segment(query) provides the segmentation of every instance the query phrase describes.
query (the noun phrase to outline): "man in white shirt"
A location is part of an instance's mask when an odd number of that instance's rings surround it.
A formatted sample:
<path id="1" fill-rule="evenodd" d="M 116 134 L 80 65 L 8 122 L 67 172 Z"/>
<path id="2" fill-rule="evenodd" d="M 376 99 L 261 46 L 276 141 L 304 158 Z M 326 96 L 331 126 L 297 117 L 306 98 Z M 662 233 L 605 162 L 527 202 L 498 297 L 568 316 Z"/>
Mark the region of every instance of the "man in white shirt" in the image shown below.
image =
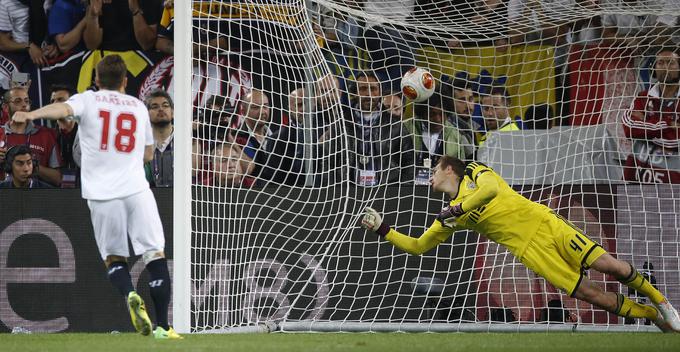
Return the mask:
<path id="1" fill-rule="evenodd" d="M 168 324 L 167 312 L 170 299 L 170 278 L 164 252 L 165 240 L 156 202 L 145 178 L 143 162 L 151 160 L 153 155 L 153 140 L 149 115 L 145 105 L 138 99 L 124 93 L 127 82 L 127 68 L 119 55 L 110 55 L 103 58 L 96 66 L 96 83 L 100 90 L 96 92 L 88 91 L 71 97 L 64 103 L 55 103 L 31 112 L 16 112 L 12 119 L 21 122 L 42 118 L 54 119 L 73 118 L 79 123 L 79 135 L 82 154 L 81 163 L 82 195 L 88 202 L 96 240 L 101 256 L 107 267 L 109 279 L 126 299 L 135 329 L 143 335 L 151 334 L 152 326 L 142 299 L 134 290 L 126 258 L 130 255 L 128 245 L 128 233 L 135 253 L 141 254 L 150 276 L 149 285 L 155 308 L 157 324 L 154 337 L 164 339 L 182 339 Z"/>
<path id="2" fill-rule="evenodd" d="M 27 52 L 35 65 L 39 67 L 46 66 L 48 57 L 55 57 L 58 53 L 57 47 L 51 44 L 46 45 L 43 50 L 41 41 L 36 43 L 29 40 L 29 7 L 26 2 L 18 0 L 0 0 L 0 51 L 11 52 Z"/>

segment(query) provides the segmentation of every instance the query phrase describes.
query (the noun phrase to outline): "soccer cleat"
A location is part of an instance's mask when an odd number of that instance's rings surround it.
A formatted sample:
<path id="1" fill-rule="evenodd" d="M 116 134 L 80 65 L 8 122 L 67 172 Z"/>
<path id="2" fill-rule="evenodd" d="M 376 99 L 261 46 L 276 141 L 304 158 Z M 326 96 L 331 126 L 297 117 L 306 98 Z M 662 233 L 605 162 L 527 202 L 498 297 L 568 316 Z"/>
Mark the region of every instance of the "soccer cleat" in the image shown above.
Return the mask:
<path id="1" fill-rule="evenodd" d="M 657 310 L 657 318 L 654 322 L 654 323 L 663 333 L 667 333 L 674 332 L 673 330 L 663 317 L 663 316 L 659 310 Z"/>
<path id="2" fill-rule="evenodd" d="M 183 339 L 185 338 L 180 335 L 171 327 L 167 330 L 163 329 L 163 328 L 159 326 L 155 329 L 154 334 L 154 338 L 157 339 Z"/>
<path id="3" fill-rule="evenodd" d="M 151 322 L 148 315 L 146 311 L 145 305 L 143 299 L 135 292 L 133 291 L 129 293 L 127 301 L 130 314 L 133 325 L 135 327 L 136 331 L 145 336 L 148 336 L 152 331 L 152 327 Z"/>
<path id="4" fill-rule="evenodd" d="M 675 332 L 680 332 L 680 317 L 677 311 L 667 300 L 659 304 L 654 304 L 663 317 L 663 319 L 668 326 Z"/>

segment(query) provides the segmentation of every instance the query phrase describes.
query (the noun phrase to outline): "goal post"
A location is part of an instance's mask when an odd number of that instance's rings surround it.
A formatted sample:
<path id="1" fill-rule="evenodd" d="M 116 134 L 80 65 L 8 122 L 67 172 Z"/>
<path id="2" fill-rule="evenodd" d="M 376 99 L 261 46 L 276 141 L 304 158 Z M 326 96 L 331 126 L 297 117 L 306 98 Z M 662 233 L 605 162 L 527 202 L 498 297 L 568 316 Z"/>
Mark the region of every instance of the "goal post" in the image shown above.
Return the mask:
<path id="1" fill-rule="evenodd" d="M 680 44 L 679 2 L 658 0 L 638 3 L 614 0 L 407 1 L 245 0 L 175 2 L 175 63 L 173 81 L 175 105 L 175 151 L 173 324 L 179 332 L 385 331 L 657 331 L 652 323 L 622 319 L 567 296 L 527 269 L 505 249 L 472 232 L 461 231 L 423 256 L 410 256 L 358 227 L 361 212 L 368 205 L 382 213 L 386 222 L 415 237 L 424 232 L 447 199 L 426 186 L 432 160 L 443 153 L 488 164 L 525 197 L 548 206 L 578 226 L 610 252 L 634 265 L 676 305 L 680 305 L 679 185 L 680 163 L 676 142 L 666 137 L 632 139 L 626 129 L 641 128 L 645 121 L 631 120 L 631 106 L 646 107 L 635 100 L 641 92 L 656 90 L 661 79 L 654 66 L 658 50 Z M 437 93 L 425 103 L 409 103 L 399 96 L 400 77 L 413 66 L 427 68 L 436 79 Z M 635 301 L 650 303 L 614 280 L 595 273 L 589 277 L 610 292 L 621 292 Z"/>
<path id="2" fill-rule="evenodd" d="M 173 88 L 174 106 L 174 116 L 186 117 L 173 120 L 175 149 L 174 147 L 173 224 L 172 299 L 171 316 L 174 327 L 179 333 L 191 333 L 192 287 L 191 245 L 192 231 L 192 163 L 192 132 L 191 119 L 185 118 L 193 115 L 194 107 L 191 103 L 192 61 L 191 51 L 186 51 L 187 43 L 192 43 L 192 1 L 179 1 L 174 4 L 174 70 L 173 79 L 175 83 Z"/>

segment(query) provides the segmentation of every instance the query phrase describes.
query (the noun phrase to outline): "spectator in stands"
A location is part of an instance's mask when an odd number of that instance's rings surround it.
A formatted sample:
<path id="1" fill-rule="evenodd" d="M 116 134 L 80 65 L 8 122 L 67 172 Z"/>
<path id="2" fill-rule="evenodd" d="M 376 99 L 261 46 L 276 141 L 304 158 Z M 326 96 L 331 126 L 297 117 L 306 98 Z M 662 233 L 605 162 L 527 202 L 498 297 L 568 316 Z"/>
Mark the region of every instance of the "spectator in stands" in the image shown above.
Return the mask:
<path id="1" fill-rule="evenodd" d="M 61 53 L 67 54 L 73 51 L 83 50 L 85 47 L 83 43 L 83 34 L 86 22 L 85 17 L 87 8 L 86 1 L 80 0 L 56 0 L 50 10 L 48 20 L 48 35 L 53 39 Z"/>
<path id="2" fill-rule="evenodd" d="M 125 1 L 91 0 L 87 9 L 83 38 L 86 48 L 93 51 L 97 49 L 117 51 L 140 50 L 148 50 L 154 48 L 157 36 L 157 26 L 160 20 L 162 8 L 162 0 L 131 0 Z"/>
<path id="3" fill-rule="evenodd" d="M 460 0 L 444 1 L 432 1 L 420 0 L 416 3 L 417 9 L 413 17 L 420 20 L 424 19 L 432 23 L 454 23 L 461 28 L 475 28 L 455 36 L 447 36 L 439 32 L 434 32 L 430 30 L 421 30 L 422 34 L 419 38 L 427 38 L 427 42 L 433 41 L 439 47 L 447 46 L 452 49 L 456 49 L 464 47 L 480 47 L 495 46 L 497 51 L 507 51 L 508 45 L 508 32 L 507 1 L 501 0 L 489 0 L 467 1 Z M 438 43 L 436 38 L 443 38 L 447 43 Z"/>
<path id="4" fill-rule="evenodd" d="M 322 8 L 319 23 L 312 24 L 316 30 L 317 38 L 321 43 L 322 52 L 333 75 L 340 78 L 339 82 L 341 90 L 346 90 L 346 86 L 345 79 L 354 79 L 354 70 L 366 68 L 366 61 L 361 57 L 367 53 L 359 49 L 358 45 L 359 26 L 356 20 L 348 14 L 342 14 Z"/>
<path id="5" fill-rule="evenodd" d="M 240 105 L 240 110 L 243 114 L 236 136 L 237 142 L 245 147 L 246 154 L 251 158 L 255 158 L 255 153 L 263 143 L 267 135 L 271 133 L 269 127 L 270 117 L 270 102 L 269 98 L 265 92 L 259 89 L 252 89 L 244 98 Z"/>
<path id="6" fill-rule="evenodd" d="M 59 54 L 55 46 L 50 44 L 42 46 L 45 38 L 45 30 L 31 31 L 45 22 L 45 14 L 44 9 L 38 7 L 31 9 L 25 1 L 15 0 L 2 0 L 0 3 L 0 51 L 18 53 L 27 52 L 34 64 L 39 67 L 46 66 L 49 58 L 55 57 Z M 31 24 L 32 17 L 34 21 L 33 27 Z"/>
<path id="7" fill-rule="evenodd" d="M 305 108 L 305 93 L 303 88 L 299 88 L 291 91 L 288 96 L 288 112 L 290 120 L 290 125 L 297 125 L 301 126 L 304 124 Z M 309 100 L 312 102 L 314 100 Z"/>
<path id="8" fill-rule="evenodd" d="M 340 80 L 335 76 L 328 74 L 317 82 L 315 89 L 316 94 L 316 98 L 312 105 L 308 108 L 315 113 L 313 120 L 314 125 L 309 127 L 314 128 L 314 135 L 322 140 L 319 136 L 324 134 L 328 129 L 329 126 L 339 126 L 342 122 L 342 111 L 343 109 L 341 101 L 346 98 L 341 97 Z"/>
<path id="9" fill-rule="evenodd" d="M 4 164 L 4 170 L 9 176 L 2 182 L 0 182 L 0 188 L 51 188 L 51 186 L 33 177 L 39 167 L 37 161 L 33 159 L 31 150 L 28 146 L 19 144 L 13 147 L 8 150 Z"/>
<path id="10" fill-rule="evenodd" d="M 270 180 L 279 184 L 283 184 L 291 186 L 304 186 L 306 180 L 305 176 L 306 162 L 311 163 L 312 159 L 310 155 L 305 158 L 305 148 L 311 144 L 315 144 L 317 137 L 311 134 L 307 135 L 313 140 L 306 140 L 305 132 L 310 130 L 304 128 L 305 124 L 304 103 L 304 91 L 301 87 L 290 92 L 288 99 L 288 108 L 290 120 L 288 126 L 284 126 L 267 138 L 265 143 L 266 159 L 260 175 L 263 180 Z"/>
<path id="11" fill-rule="evenodd" d="M 61 154 L 56 139 L 56 132 L 52 129 L 41 126 L 34 125 L 33 122 L 18 122 L 10 120 L 3 127 L 6 139 L 5 148 L 9 148 L 15 145 L 24 144 L 29 146 L 33 153 L 33 156 L 38 159 L 40 165 L 37 176 L 42 180 L 54 186 L 60 186 L 62 178 L 61 173 L 59 169 L 62 165 Z M 30 111 L 31 102 L 28 96 L 27 88 L 22 87 L 14 87 L 5 93 L 2 99 L 7 106 L 11 117 L 17 111 Z M 0 161 L 4 160 L 4 153 L 0 153 Z"/>
<path id="12" fill-rule="evenodd" d="M 238 117 L 232 107 L 228 106 L 226 98 L 222 96 L 216 95 L 208 98 L 206 107 L 200 111 L 199 118 L 194 121 L 194 130 L 198 132 L 202 139 L 204 144 L 225 143 L 232 143 L 236 142 L 234 129 L 237 129 L 236 121 L 239 121 Z M 241 153 L 239 160 L 245 175 L 251 175 L 255 169 L 255 164 L 250 156 L 244 154 L 241 148 Z M 247 183 L 252 183 L 252 179 L 248 178 Z"/>
<path id="13" fill-rule="evenodd" d="M 571 24 L 570 33 L 570 43 L 590 44 L 594 44 L 602 40 L 602 15 L 596 14 L 591 17 L 581 18 Z M 595 13 L 601 8 L 600 3 L 603 0 L 576 0 L 579 7 L 585 10 L 589 10 Z"/>
<path id="14" fill-rule="evenodd" d="M 654 68 L 654 75 L 658 82 L 647 91 L 641 92 L 635 100 L 630 114 L 623 114 L 624 130 L 627 136 L 633 138 L 633 154 L 627 157 L 624 173 L 624 180 L 655 183 L 680 183 L 680 156 L 678 152 L 680 144 L 680 105 L 678 101 L 680 97 L 680 58 L 676 48 L 663 48 L 657 53 Z"/>
<path id="15" fill-rule="evenodd" d="M 383 108 L 391 114 L 393 118 L 401 120 L 403 116 L 403 101 L 402 97 L 400 93 L 388 95 L 383 98 Z"/>
<path id="16" fill-rule="evenodd" d="M 524 117 L 524 121 L 526 129 L 549 129 L 554 119 L 554 115 L 552 107 L 548 104 L 530 105 L 525 112 Z"/>
<path id="17" fill-rule="evenodd" d="M 603 30 L 602 35 L 604 44 L 634 47 L 638 49 L 649 47 L 643 44 L 654 46 L 668 45 L 671 38 L 675 30 L 675 25 L 678 17 L 670 14 L 660 16 L 649 14 L 637 15 L 639 14 L 627 14 L 613 13 L 602 16 L 602 20 Z M 608 0 L 603 2 L 602 6 L 605 8 L 618 8 L 631 6 L 636 6 L 665 8 L 665 0 Z"/>
<path id="18" fill-rule="evenodd" d="M 172 99 L 166 91 L 161 89 L 157 89 L 149 93 L 145 99 L 145 104 L 148 110 L 154 138 L 154 155 L 152 160 L 145 165 L 147 177 L 152 187 L 173 187 L 174 145 L 174 128 L 173 124 L 174 114 L 174 105 Z"/>
<path id="19" fill-rule="evenodd" d="M 341 135 L 346 125 L 346 120 L 352 115 L 349 111 L 349 99 L 345 94 L 341 95 L 340 82 L 337 77 L 329 74 L 319 81 L 316 86 L 316 100 L 310 110 L 315 111 L 312 122 L 313 136 L 317 137 L 315 147 L 312 152 L 312 157 L 315 161 L 315 170 L 319 170 L 315 182 L 319 185 L 326 185 L 338 182 L 345 176 L 335 172 L 341 170 L 343 158 L 340 152 L 341 148 L 345 148 L 344 139 Z M 333 177 L 328 177 L 327 171 L 334 170 Z"/>
<path id="20" fill-rule="evenodd" d="M 229 47 L 229 43 L 223 34 L 225 22 L 221 21 L 215 21 L 212 16 L 204 16 L 200 18 L 194 18 L 193 25 L 194 30 L 193 35 L 194 41 L 192 46 L 193 54 L 193 58 L 200 59 L 210 59 L 220 50 L 227 50 Z M 174 50 L 174 0 L 164 0 L 156 44 L 156 49 L 168 55 L 172 55 Z"/>
<path id="21" fill-rule="evenodd" d="M 350 89 L 352 109 L 348 117 L 346 130 L 349 135 L 348 147 L 350 151 L 350 179 L 362 186 L 373 186 L 395 182 L 408 182 L 413 180 L 413 144 L 402 121 L 393 117 L 390 112 L 383 109 L 380 81 L 374 73 L 360 72 L 357 76 L 356 82 Z"/>
<path id="22" fill-rule="evenodd" d="M 555 45 L 564 43 L 565 35 L 568 31 L 568 21 L 564 18 L 564 13 L 568 13 L 570 9 L 576 5 L 576 0 L 545 0 L 538 2 L 531 0 L 509 0 L 507 5 L 508 9 L 508 21 L 513 24 L 509 26 L 510 32 L 510 44 L 516 44 L 524 42 L 538 44 Z"/>
<path id="23" fill-rule="evenodd" d="M 494 131 L 509 131 L 520 130 L 514 118 L 510 116 L 509 109 L 511 102 L 510 96 L 504 88 L 500 87 L 492 87 L 488 94 L 482 95 L 481 100 L 482 110 L 487 132 L 487 133 L 480 138 L 479 144 L 480 148 L 483 144 Z"/>
<path id="24" fill-rule="evenodd" d="M 223 96 L 215 95 L 208 98 L 206 105 L 206 113 L 204 123 L 208 123 L 212 125 L 230 127 L 239 127 L 234 125 L 235 123 L 233 115 L 234 109 L 228 106 L 226 98 Z"/>
<path id="25" fill-rule="evenodd" d="M 335 105 L 339 105 L 341 96 L 340 82 L 337 76 L 329 74 L 320 79 L 316 86 L 316 102 L 314 107 L 319 111 L 324 111 L 329 109 Z"/>
<path id="26" fill-rule="evenodd" d="M 334 42 L 344 47 L 356 47 L 356 45 L 359 40 L 360 26 L 356 19 L 347 13 L 341 13 L 326 7 L 321 6 L 320 11 L 320 26 L 324 33 L 325 40 Z"/>
<path id="27" fill-rule="evenodd" d="M 218 127 L 220 124 L 220 113 L 222 108 L 222 104 L 226 100 L 220 96 L 212 96 L 206 101 L 206 105 L 202 108 L 194 109 L 195 114 L 192 123 L 192 127 L 195 132 L 199 132 L 202 138 L 209 140 L 215 140 Z"/>
<path id="28" fill-rule="evenodd" d="M 208 156 L 211 148 L 207 147 L 208 143 L 204 142 L 201 135 L 195 131 L 192 140 L 192 185 L 207 185 L 209 180 L 208 176 L 211 167 Z"/>
<path id="29" fill-rule="evenodd" d="M 235 135 L 236 143 L 241 146 L 245 155 L 251 160 L 257 160 L 258 152 L 262 151 L 266 137 L 272 133 L 269 128 L 270 116 L 270 99 L 264 91 L 257 89 L 252 89 L 244 98 L 240 105 L 240 110 L 243 114 L 241 123 Z M 244 182 L 244 186 L 251 187 L 254 181 L 253 177 L 248 177 Z M 259 156 L 264 158 L 264 155 Z"/>
<path id="30" fill-rule="evenodd" d="M 174 1 L 172 0 L 165 0 L 163 6 L 163 11 L 161 16 L 160 25 L 158 28 L 158 37 L 155 46 L 157 50 L 165 54 L 170 55 L 174 54 Z"/>
<path id="31" fill-rule="evenodd" d="M 9 88 L 18 87 L 22 87 L 30 92 L 32 81 L 29 74 L 22 72 L 17 71 L 19 70 L 15 70 L 11 72 L 11 79 L 9 83 Z M 11 119 L 8 109 L 9 109 L 8 104 L 2 104 L 2 108 L 0 110 L 0 124 L 4 125 L 7 122 Z M 5 90 L 3 90 L 4 86 L 0 84 L 0 88 L 4 95 Z"/>
<path id="32" fill-rule="evenodd" d="M 461 136 L 461 145 L 464 147 L 465 159 L 470 160 L 474 157 L 475 148 L 480 137 L 478 132 L 481 126 L 472 119 L 472 114 L 475 108 L 475 96 L 470 84 L 466 79 L 454 79 L 451 85 L 446 84 L 442 86 L 442 94 L 445 98 L 449 96 L 452 100 L 452 112 L 448 119 L 459 132 Z"/>
<path id="33" fill-rule="evenodd" d="M 363 36 L 364 40 L 363 47 L 367 52 L 372 70 L 381 82 L 384 91 L 398 91 L 401 78 L 406 71 L 416 64 L 414 53 L 421 45 L 411 34 L 409 29 L 389 23 L 381 23 L 377 21 L 372 21 L 366 24 Z M 404 21 L 413 14 L 415 0 L 390 1 L 386 0 L 373 0 L 364 2 L 364 11 L 370 14 L 376 15 L 397 21 Z"/>
<path id="34" fill-rule="evenodd" d="M 78 129 L 78 124 L 72 119 L 62 119 L 57 121 L 56 136 L 58 145 L 61 152 L 61 158 L 63 162 L 63 166 L 61 170 L 62 176 L 61 188 L 71 188 L 79 185 L 80 179 L 80 168 L 75 159 L 73 150 L 76 143 L 76 137 Z M 63 102 L 67 101 L 70 96 L 74 94 L 75 90 L 69 86 L 63 85 L 53 85 L 50 90 L 50 103 Z"/>
<path id="35" fill-rule="evenodd" d="M 432 168 L 443 154 L 461 159 L 465 157 L 464 147 L 461 143 L 462 136 L 446 117 L 444 110 L 447 102 L 451 100 L 436 91 L 426 102 L 414 104 L 414 117 L 404 122 L 405 126 L 412 135 L 415 154 L 414 162 L 416 167 L 415 181 L 420 184 L 428 185 Z"/>
<path id="36" fill-rule="evenodd" d="M 223 143 L 217 145 L 213 153 L 212 170 L 210 184 L 217 187 L 237 187 L 241 186 L 245 176 L 244 172 L 239 161 L 239 159 L 242 154 L 241 150 L 235 143 Z"/>
<path id="37" fill-rule="evenodd" d="M 200 112 L 198 121 L 208 133 L 205 138 L 219 142 L 234 142 L 233 129 L 238 127 L 239 118 L 235 113 L 234 109 L 227 104 L 227 100 L 224 96 L 214 95 L 207 99 L 206 105 L 204 109 L 200 109 Z"/>

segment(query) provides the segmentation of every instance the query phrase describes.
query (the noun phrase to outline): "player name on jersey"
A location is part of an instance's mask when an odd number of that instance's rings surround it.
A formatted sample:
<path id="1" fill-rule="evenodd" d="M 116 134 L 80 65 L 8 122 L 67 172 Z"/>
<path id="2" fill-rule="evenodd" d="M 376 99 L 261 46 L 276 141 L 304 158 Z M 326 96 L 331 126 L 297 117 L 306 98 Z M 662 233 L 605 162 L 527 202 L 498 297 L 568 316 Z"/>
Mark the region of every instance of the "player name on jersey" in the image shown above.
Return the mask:
<path id="1" fill-rule="evenodd" d="M 96 95 L 96 101 L 99 102 L 113 104 L 113 105 L 130 106 L 137 107 L 138 105 L 137 100 L 127 99 L 122 99 L 121 94 L 111 94 L 109 95 Z"/>

